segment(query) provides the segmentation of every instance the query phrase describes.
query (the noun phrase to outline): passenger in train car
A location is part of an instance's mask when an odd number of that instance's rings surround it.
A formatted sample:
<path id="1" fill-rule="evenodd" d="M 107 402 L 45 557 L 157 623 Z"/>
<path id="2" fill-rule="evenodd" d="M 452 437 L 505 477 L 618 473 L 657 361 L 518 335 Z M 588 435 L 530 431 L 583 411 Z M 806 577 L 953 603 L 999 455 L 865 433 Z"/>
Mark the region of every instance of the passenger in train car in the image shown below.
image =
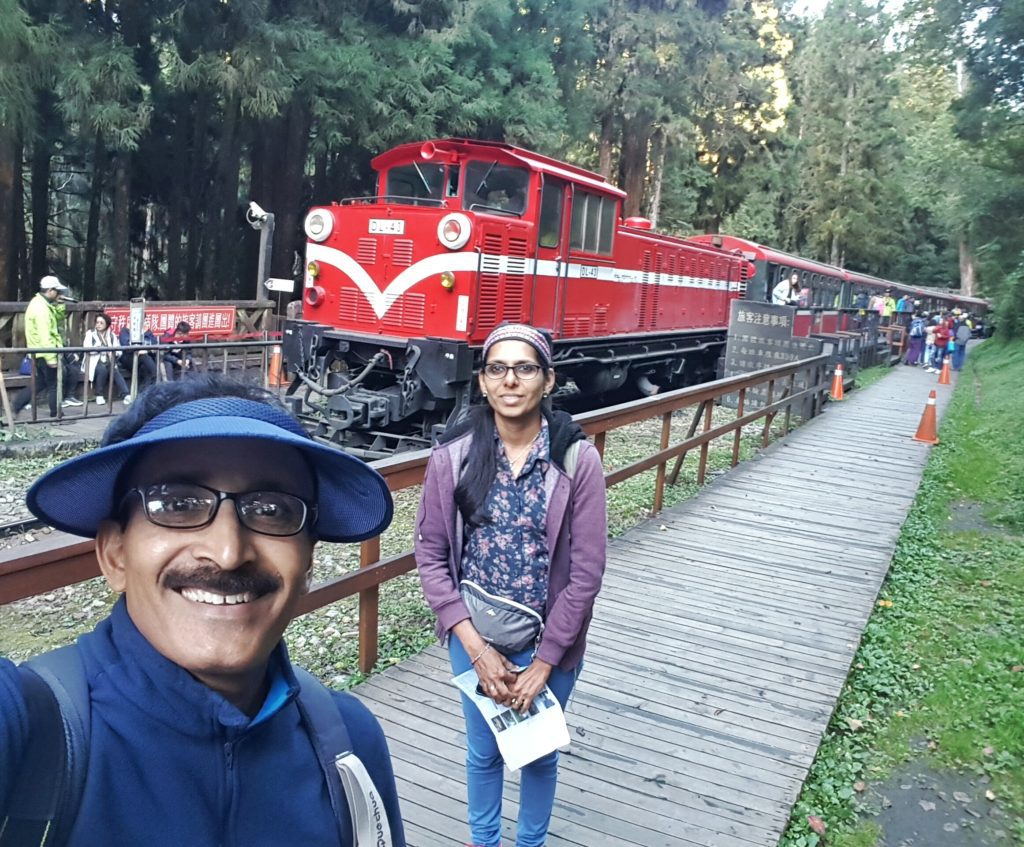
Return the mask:
<path id="1" fill-rule="evenodd" d="M 799 273 L 794 270 L 789 277 L 781 280 L 774 288 L 772 292 L 772 305 L 798 305 L 801 294 L 800 280 Z"/>
<path id="2" fill-rule="evenodd" d="M 886 290 L 882 299 L 882 305 L 880 309 L 880 313 L 884 324 L 890 324 L 896 309 L 896 302 L 890 290 Z"/>
<path id="3" fill-rule="evenodd" d="M 452 672 L 457 676 L 473 668 L 479 679 L 479 693 L 525 717 L 547 686 L 564 709 L 582 668 L 588 628 L 604 572 L 607 534 L 605 485 L 600 455 L 567 413 L 549 410 L 544 400 L 555 386 L 550 338 L 532 326 L 512 324 L 498 327 L 486 338 L 478 385 L 485 402 L 474 407 L 467 421 L 445 432 L 429 459 L 416 526 L 415 555 L 426 599 L 437 616 L 437 635 L 448 643 Z M 499 847 L 504 765 L 491 724 L 469 698 L 462 694 L 467 746 L 468 821 L 473 846 Z M 522 767 L 516 847 L 540 847 L 546 842 L 557 782 L 558 750 Z"/>

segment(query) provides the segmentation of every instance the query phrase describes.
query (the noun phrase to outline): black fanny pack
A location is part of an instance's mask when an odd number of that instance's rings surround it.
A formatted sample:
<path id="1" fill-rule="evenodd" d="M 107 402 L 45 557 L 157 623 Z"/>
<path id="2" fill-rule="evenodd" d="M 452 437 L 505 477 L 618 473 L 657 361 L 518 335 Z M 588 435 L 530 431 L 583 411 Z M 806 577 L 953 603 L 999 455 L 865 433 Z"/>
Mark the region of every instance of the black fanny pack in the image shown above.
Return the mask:
<path id="1" fill-rule="evenodd" d="M 472 623 L 483 639 L 505 655 L 520 652 L 536 645 L 543 630 L 543 619 L 536 611 L 515 601 L 491 594 L 472 581 L 463 579 L 460 583 L 460 595 L 471 616 Z"/>

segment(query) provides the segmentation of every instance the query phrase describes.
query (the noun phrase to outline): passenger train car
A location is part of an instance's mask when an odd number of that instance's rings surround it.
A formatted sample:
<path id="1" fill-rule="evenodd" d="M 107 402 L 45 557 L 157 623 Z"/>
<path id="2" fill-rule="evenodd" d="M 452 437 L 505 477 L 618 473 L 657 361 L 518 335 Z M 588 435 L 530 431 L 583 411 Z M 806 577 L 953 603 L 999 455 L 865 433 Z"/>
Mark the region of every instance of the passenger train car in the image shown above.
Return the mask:
<path id="1" fill-rule="evenodd" d="M 402 145 L 372 160 L 377 176 L 376 195 L 313 208 L 305 218 L 306 262 L 301 317 L 286 322 L 283 353 L 292 382 L 288 390 L 295 413 L 313 423 L 315 432 L 369 458 L 422 445 L 469 406 L 481 343 L 497 324 L 523 320 L 551 331 L 561 397 L 585 397 L 595 404 L 628 394 L 647 394 L 712 378 L 724 345 L 731 300 L 745 296 L 770 300 L 772 279 L 794 266 L 804 273 L 816 303 L 831 298 L 829 311 L 837 314 L 848 293 L 876 283 L 739 239 L 715 236 L 685 239 L 654 233 L 645 218 L 621 218 L 624 193 L 597 174 L 508 144 L 454 139 Z M 830 315 L 824 324 L 839 325 Z"/>

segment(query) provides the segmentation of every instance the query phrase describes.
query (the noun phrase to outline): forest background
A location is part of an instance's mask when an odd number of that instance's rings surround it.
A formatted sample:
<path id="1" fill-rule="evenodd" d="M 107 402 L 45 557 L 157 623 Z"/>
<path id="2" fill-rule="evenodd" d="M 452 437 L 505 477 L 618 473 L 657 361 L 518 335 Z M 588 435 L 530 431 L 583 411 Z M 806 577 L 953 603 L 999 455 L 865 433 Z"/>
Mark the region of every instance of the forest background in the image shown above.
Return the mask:
<path id="1" fill-rule="evenodd" d="M 370 159 L 397 143 L 451 135 L 507 141 L 600 171 L 629 193 L 625 214 L 643 214 L 668 233 L 728 232 L 881 277 L 994 298 L 1003 333 L 1024 333 L 1024 0 L 905 0 L 893 10 L 861 0 L 832 0 L 814 20 L 791 15 L 788 0 L 36 0 L 0 0 L 0 300 L 27 300 L 42 274 L 56 272 L 84 299 L 123 299 L 141 292 L 166 298 L 249 298 L 255 285 L 258 236 L 243 221 L 249 199 L 277 215 L 272 276 L 290 276 L 302 244 L 301 223 L 308 206 L 374 192 Z"/>

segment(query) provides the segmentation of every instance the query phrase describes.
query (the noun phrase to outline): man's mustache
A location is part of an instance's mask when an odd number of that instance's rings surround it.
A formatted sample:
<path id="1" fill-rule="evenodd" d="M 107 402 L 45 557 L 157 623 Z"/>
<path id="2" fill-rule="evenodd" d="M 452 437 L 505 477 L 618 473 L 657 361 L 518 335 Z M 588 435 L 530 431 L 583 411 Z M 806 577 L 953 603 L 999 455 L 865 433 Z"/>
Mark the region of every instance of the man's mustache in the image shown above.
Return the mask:
<path id="1" fill-rule="evenodd" d="M 166 573 L 162 581 L 166 588 L 177 591 L 187 588 L 202 590 L 225 595 L 252 593 L 262 596 L 280 588 L 280 579 L 263 572 L 254 567 L 248 567 L 236 570 L 224 570 L 211 565 L 200 566 L 186 570 L 176 570 Z"/>

